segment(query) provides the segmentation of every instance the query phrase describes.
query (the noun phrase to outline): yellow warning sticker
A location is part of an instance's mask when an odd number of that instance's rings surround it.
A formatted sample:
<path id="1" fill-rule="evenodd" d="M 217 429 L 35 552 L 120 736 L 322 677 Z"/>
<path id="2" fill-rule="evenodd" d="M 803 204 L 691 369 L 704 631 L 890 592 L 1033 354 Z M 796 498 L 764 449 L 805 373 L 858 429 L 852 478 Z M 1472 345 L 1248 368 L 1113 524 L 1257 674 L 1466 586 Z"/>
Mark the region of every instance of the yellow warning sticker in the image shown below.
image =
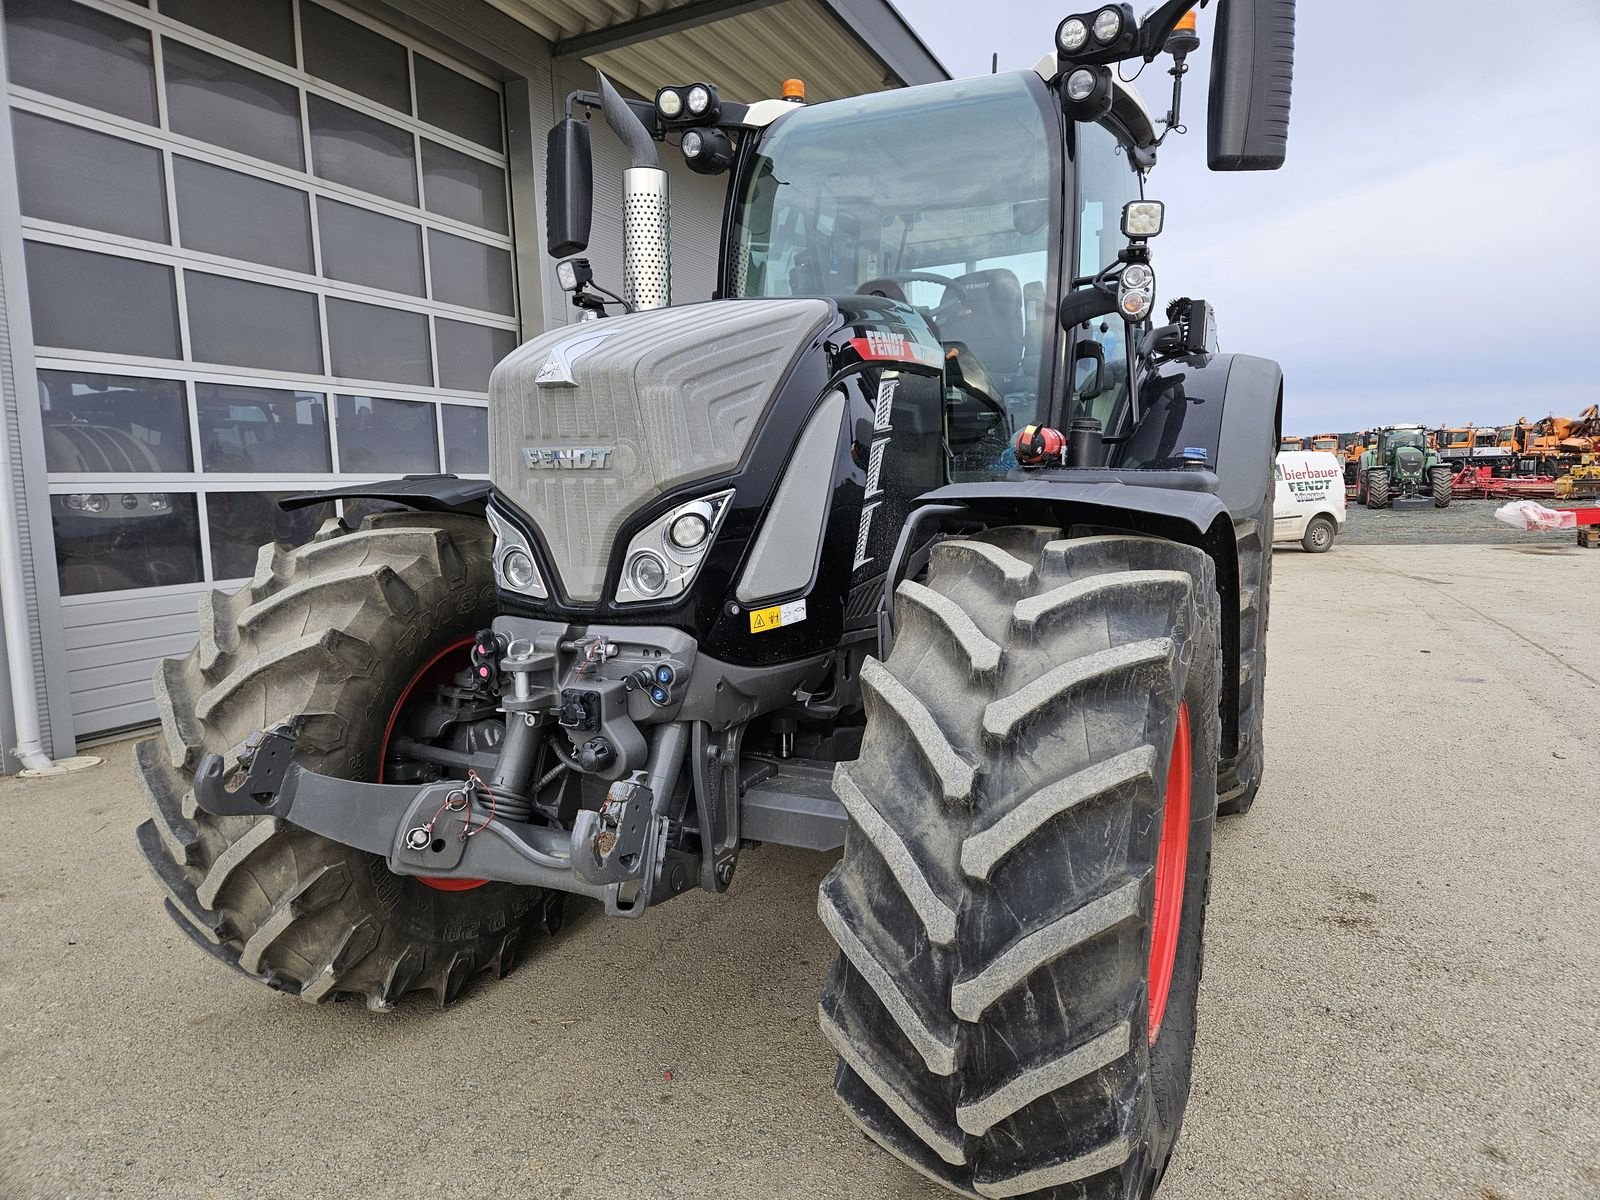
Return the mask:
<path id="1" fill-rule="evenodd" d="M 752 634 L 766 632 L 801 622 L 806 619 L 806 601 L 801 600 L 749 612 L 750 630 Z"/>

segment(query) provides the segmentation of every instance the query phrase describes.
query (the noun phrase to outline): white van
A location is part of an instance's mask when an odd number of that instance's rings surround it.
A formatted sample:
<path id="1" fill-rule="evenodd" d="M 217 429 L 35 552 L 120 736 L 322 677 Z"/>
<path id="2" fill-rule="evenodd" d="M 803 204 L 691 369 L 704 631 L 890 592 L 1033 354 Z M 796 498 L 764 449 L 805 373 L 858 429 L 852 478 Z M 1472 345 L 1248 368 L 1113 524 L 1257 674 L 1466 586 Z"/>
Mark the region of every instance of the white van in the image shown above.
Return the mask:
<path id="1" fill-rule="evenodd" d="M 1329 549 L 1346 519 L 1346 494 L 1343 468 L 1338 458 L 1327 452 L 1301 450 L 1278 452 L 1275 469 L 1274 542 L 1299 540 L 1308 553 L 1321 553 Z"/>

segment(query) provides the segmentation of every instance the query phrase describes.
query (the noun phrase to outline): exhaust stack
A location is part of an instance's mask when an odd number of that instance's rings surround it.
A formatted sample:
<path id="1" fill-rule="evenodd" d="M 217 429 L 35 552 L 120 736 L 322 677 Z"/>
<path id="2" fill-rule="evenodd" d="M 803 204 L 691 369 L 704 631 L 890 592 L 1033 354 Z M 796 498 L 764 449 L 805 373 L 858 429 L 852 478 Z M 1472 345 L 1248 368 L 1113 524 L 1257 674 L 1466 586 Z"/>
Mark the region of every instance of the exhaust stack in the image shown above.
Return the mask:
<path id="1" fill-rule="evenodd" d="M 610 127 L 629 151 L 632 165 L 624 172 L 623 240 L 624 244 L 623 297 L 635 311 L 667 307 L 671 305 L 670 249 L 670 209 L 667 172 L 660 167 L 655 143 L 643 124 L 602 73 L 599 79 L 603 113 Z"/>

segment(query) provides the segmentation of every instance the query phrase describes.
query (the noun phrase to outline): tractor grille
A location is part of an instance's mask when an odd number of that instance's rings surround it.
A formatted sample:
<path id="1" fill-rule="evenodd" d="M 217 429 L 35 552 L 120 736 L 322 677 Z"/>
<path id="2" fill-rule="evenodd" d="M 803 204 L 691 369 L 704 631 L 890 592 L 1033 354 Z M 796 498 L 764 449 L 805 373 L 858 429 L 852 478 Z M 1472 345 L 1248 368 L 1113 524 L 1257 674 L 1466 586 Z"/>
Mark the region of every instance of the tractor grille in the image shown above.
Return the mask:
<path id="1" fill-rule="evenodd" d="M 563 327 L 527 342 L 496 367 L 490 384 L 491 466 L 495 488 L 537 524 L 567 594 L 578 602 L 598 601 L 610 550 L 626 517 L 659 495 L 694 480 L 728 472 L 740 462 L 791 361 L 828 318 L 831 306 L 818 299 L 728 301 L 657 310 Z"/>

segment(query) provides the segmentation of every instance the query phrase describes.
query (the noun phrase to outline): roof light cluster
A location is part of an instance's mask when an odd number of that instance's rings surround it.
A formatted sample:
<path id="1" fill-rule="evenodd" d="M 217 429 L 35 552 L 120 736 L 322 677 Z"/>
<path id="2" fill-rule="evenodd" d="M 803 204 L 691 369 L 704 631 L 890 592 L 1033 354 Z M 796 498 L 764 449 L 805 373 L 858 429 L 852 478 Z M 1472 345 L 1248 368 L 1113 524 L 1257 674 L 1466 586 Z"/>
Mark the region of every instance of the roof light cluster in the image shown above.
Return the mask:
<path id="1" fill-rule="evenodd" d="M 1138 27 L 1130 4 L 1119 3 L 1105 6 L 1092 12 L 1069 16 L 1059 24 L 1056 35 L 1056 45 L 1065 65 L 1096 65 L 1119 61 L 1133 53 L 1138 41 Z"/>

